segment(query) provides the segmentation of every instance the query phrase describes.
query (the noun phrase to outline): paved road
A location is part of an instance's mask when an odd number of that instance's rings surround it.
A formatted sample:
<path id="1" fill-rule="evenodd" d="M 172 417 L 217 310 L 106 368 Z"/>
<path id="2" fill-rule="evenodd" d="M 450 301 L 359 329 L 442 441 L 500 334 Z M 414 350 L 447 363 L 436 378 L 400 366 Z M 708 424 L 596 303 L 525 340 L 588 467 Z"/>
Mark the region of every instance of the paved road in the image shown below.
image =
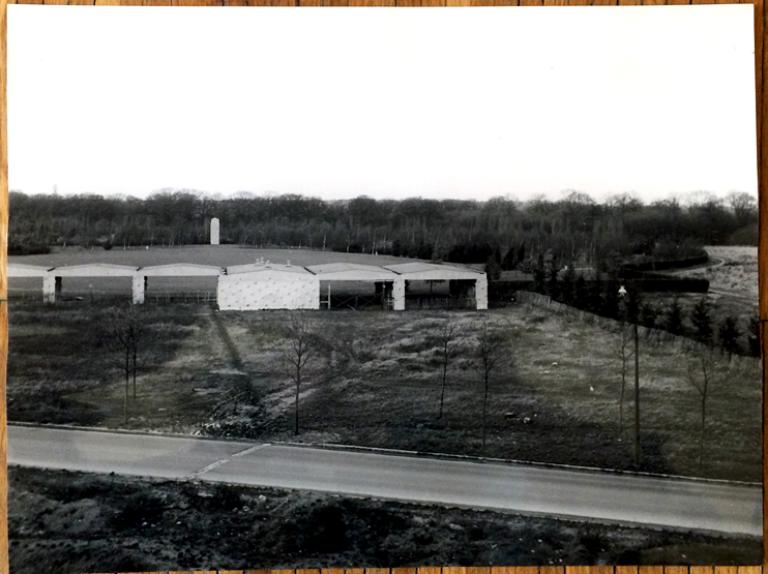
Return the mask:
<path id="1" fill-rule="evenodd" d="M 759 536 L 761 532 L 761 488 L 710 482 L 643 477 L 525 465 L 497 464 L 383 454 L 188 438 L 19 426 L 9 426 L 9 463 L 35 467 L 181 479 L 197 478 L 208 481 L 315 490 L 401 500 L 588 518 L 671 527 L 694 528 Z"/>

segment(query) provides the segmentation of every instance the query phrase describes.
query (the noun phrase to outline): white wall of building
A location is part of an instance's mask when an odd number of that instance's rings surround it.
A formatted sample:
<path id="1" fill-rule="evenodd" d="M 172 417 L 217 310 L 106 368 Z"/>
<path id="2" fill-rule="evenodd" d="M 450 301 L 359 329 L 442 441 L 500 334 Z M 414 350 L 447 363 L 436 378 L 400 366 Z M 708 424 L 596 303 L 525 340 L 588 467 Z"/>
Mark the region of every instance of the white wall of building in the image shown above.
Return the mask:
<path id="1" fill-rule="evenodd" d="M 320 282 L 318 277 L 310 274 L 286 273 L 271 271 L 219 276 L 217 295 L 218 305 L 221 310 L 299 309 L 319 309 Z"/>

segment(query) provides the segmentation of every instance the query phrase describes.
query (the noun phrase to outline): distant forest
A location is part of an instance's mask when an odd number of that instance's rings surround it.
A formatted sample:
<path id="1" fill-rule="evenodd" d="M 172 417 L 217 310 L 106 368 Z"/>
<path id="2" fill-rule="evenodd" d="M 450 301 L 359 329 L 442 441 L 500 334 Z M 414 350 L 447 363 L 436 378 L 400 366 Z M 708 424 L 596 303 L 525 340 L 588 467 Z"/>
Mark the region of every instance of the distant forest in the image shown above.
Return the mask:
<path id="1" fill-rule="evenodd" d="M 626 193 L 599 204 L 585 193 L 571 192 L 559 200 L 536 199 L 524 202 L 499 197 L 487 201 L 422 199 L 378 200 L 363 196 L 347 201 L 330 201 L 298 195 L 262 196 L 243 194 L 228 198 L 213 198 L 193 191 L 163 190 L 144 199 L 106 197 L 92 194 L 75 196 L 10 194 L 10 251 L 13 255 L 45 251 L 54 245 L 114 248 L 149 245 L 166 246 L 208 243 L 208 223 L 213 216 L 221 220 L 222 242 L 243 245 L 301 247 L 339 251 L 389 254 L 466 263 L 484 263 L 492 258 L 504 269 L 525 268 L 542 257 L 605 269 L 615 268 L 616 262 L 678 259 L 701 254 L 701 245 L 757 244 L 758 213 L 754 196 L 744 193 L 733 193 L 723 200 L 704 193 L 694 202 L 667 200 L 646 204 Z"/>

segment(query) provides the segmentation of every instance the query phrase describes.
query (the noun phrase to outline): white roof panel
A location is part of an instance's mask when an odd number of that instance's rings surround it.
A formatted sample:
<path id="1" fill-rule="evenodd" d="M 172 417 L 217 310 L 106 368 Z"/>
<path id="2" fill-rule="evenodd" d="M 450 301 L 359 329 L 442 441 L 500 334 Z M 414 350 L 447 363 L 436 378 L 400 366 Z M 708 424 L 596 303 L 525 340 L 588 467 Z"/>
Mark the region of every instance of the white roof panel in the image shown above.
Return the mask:
<path id="1" fill-rule="evenodd" d="M 291 273 L 301 275 L 313 275 L 303 267 L 285 264 L 267 263 L 254 263 L 248 264 L 230 266 L 226 268 L 227 275 L 244 274 L 253 274 L 266 272 L 279 273 Z"/>
<path id="2" fill-rule="evenodd" d="M 486 274 L 466 267 L 420 262 L 408 262 L 408 263 L 389 265 L 384 267 L 387 269 L 411 279 L 438 280 L 465 279 L 477 279 Z"/>
<path id="3" fill-rule="evenodd" d="M 51 270 L 51 274 L 63 277 L 67 276 L 74 277 L 98 277 L 121 276 L 132 276 L 136 274 L 138 267 L 100 263 L 94 263 L 90 264 L 86 264 L 56 267 Z"/>
<path id="4" fill-rule="evenodd" d="M 8 277 L 41 277 L 46 275 L 51 267 L 45 266 L 34 265 L 14 263 L 8 262 Z"/>
<path id="5" fill-rule="evenodd" d="M 187 276 L 217 276 L 223 274 L 223 269 L 220 267 L 189 263 L 176 263 L 170 264 L 141 267 L 138 274 L 149 276 L 176 276 L 180 277 Z"/>
<path id="6" fill-rule="evenodd" d="M 397 274 L 383 267 L 379 266 L 342 262 L 337 263 L 332 263 L 309 266 L 306 268 L 324 280 L 353 281 L 393 281 L 397 276 Z"/>

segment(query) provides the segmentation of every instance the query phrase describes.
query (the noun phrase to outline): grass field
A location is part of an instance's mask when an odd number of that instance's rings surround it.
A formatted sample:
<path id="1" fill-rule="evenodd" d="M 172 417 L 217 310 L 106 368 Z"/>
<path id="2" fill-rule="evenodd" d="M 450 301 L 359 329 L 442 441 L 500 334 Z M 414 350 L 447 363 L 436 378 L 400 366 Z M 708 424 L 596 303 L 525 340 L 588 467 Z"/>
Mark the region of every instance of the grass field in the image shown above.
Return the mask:
<path id="1" fill-rule="evenodd" d="M 705 278 L 710 281 L 710 290 L 713 294 L 742 301 L 756 307 L 758 300 L 758 272 L 757 247 L 749 246 L 709 246 L 705 248 L 710 258 L 710 263 L 702 267 L 679 271 L 678 274 L 686 276 Z"/>
<path id="2" fill-rule="evenodd" d="M 631 436 L 633 405 L 628 387 L 623 434 L 618 427 L 620 373 L 617 326 L 609 321 L 588 321 L 548 309 L 522 305 L 483 313 L 455 311 L 392 312 L 356 311 L 317 312 L 309 314 L 323 343 L 305 373 L 301 399 L 302 432 L 297 440 L 467 454 L 626 469 L 633 468 Z M 74 302 L 50 308 L 26 301 L 11 304 L 11 338 L 8 394 L 10 419 L 251 437 L 267 441 L 292 440 L 293 386 L 277 351 L 288 343 L 282 331 L 290 315 L 286 312 L 247 313 L 214 311 L 204 306 L 145 306 L 147 328 L 156 334 L 138 380 L 138 397 L 129 401 L 129 421 L 123 419 L 124 382 L 118 367 L 120 354 L 106 343 L 109 306 Z M 688 376 L 698 376 L 698 354 L 688 340 L 645 338 L 641 341 L 641 380 L 642 470 L 753 481 L 760 480 L 760 364 L 755 358 L 717 356 L 712 380 L 703 462 L 699 465 L 700 399 Z M 504 355 L 511 360 L 491 375 L 487 446 L 482 448 L 482 389 L 474 356 L 478 320 L 484 319 L 507 339 Z M 459 325 L 458 352 L 449 369 L 444 418 L 438 420 L 439 368 L 434 334 L 448 317 Z"/>
<path id="3" fill-rule="evenodd" d="M 453 565 L 576 564 L 612 563 L 647 564 L 730 564 L 759 563 L 762 557 L 759 539 L 724 537 L 575 522 L 542 517 L 524 517 L 509 513 L 442 508 L 315 493 L 188 482 L 154 481 L 125 477 L 11 468 L 9 507 L 10 551 L 11 571 L 17 574 L 37 574 L 44 572 L 142 571 L 273 567 Z"/>
<path id="4" fill-rule="evenodd" d="M 738 318 L 742 333 L 747 331 L 750 319 L 758 315 L 758 271 L 757 248 L 749 246 L 709 246 L 705 248 L 711 260 L 707 265 L 678 271 L 674 274 L 688 277 L 705 278 L 711 283 L 706 297 L 712 307 L 716 324 L 728 315 Z M 688 312 L 702 296 L 697 294 L 685 294 L 679 298 L 682 305 Z M 666 303 L 671 301 L 672 296 L 666 295 L 658 299 Z"/>

